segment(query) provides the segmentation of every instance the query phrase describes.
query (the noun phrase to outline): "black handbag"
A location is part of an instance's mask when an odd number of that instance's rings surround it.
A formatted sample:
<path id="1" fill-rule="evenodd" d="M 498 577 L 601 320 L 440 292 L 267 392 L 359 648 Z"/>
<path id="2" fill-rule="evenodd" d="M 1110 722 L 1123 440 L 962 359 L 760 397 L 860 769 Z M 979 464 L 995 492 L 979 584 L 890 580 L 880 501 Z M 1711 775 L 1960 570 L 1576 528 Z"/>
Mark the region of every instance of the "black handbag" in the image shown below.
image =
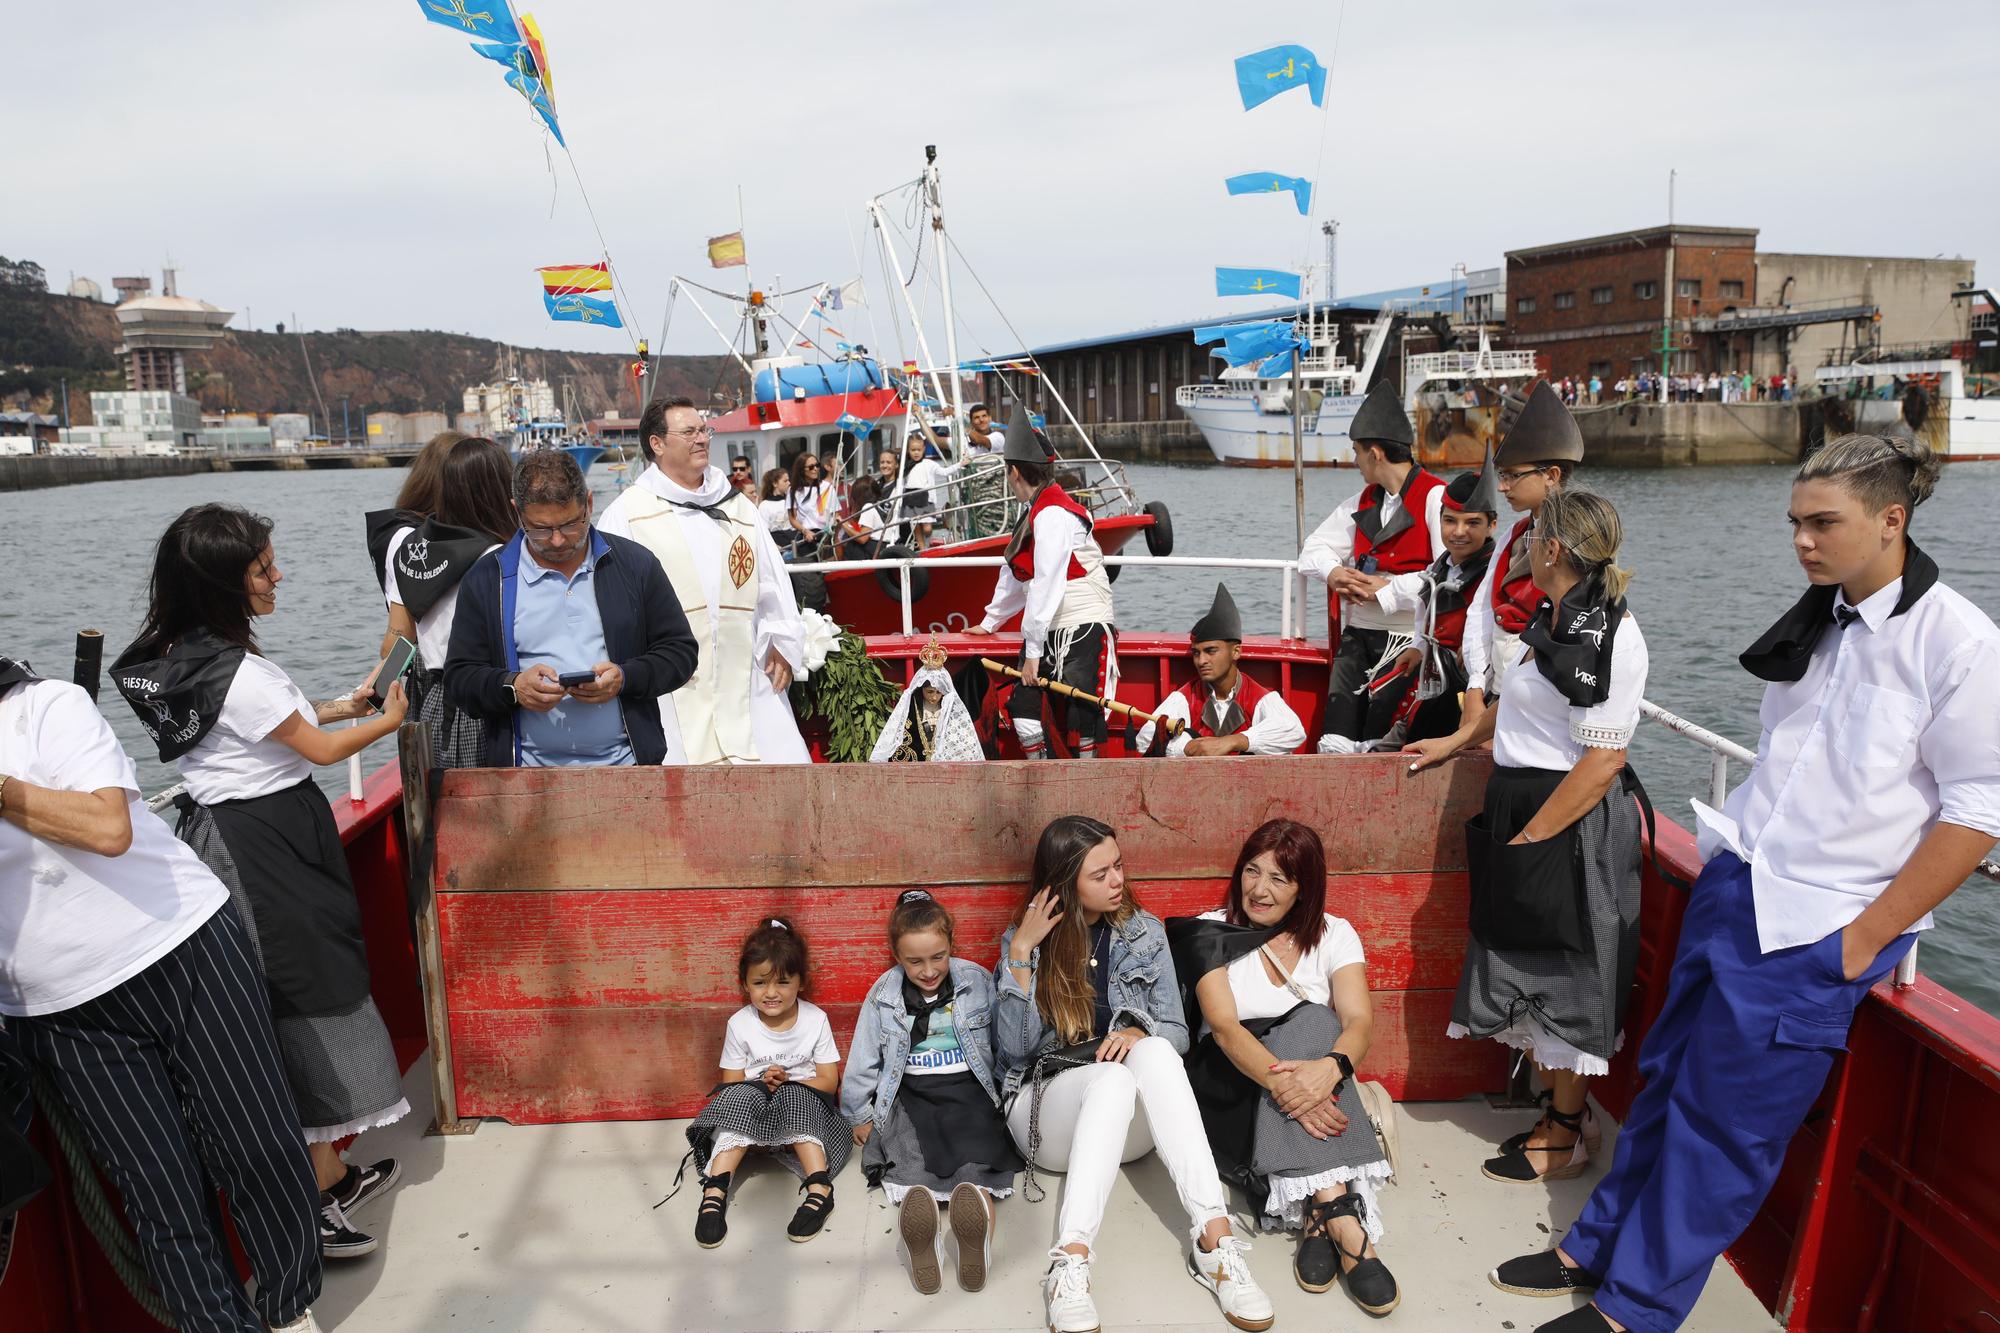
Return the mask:
<path id="1" fill-rule="evenodd" d="M 0 1029 L 0 1219 L 10 1218 L 52 1182 L 52 1172 L 47 1162 L 26 1138 L 25 1131 L 32 1121 L 32 1099 L 22 1063 L 6 1046 L 12 1038 Z"/>
<path id="2" fill-rule="evenodd" d="M 1590 947 L 1589 914 L 1584 899 L 1581 843 L 1575 823 L 1552 837 L 1532 843 L 1513 843 L 1496 835 L 1482 811 L 1465 825 L 1468 875 L 1471 887 L 1469 930 L 1487 948 L 1510 951 L 1585 951 Z"/>
<path id="3" fill-rule="evenodd" d="M 1039 1114 L 1043 1088 L 1048 1080 L 1065 1071 L 1097 1064 L 1097 1052 L 1106 1038 L 1096 1037 L 1082 1042 L 1052 1048 L 1037 1055 L 1030 1068 L 1026 1091 L 1030 1099 L 1029 1141 L 1025 1159 L 1024 1197 L 1033 1202 L 1040 1202 L 1047 1196 L 1035 1178 L 1034 1161 L 1040 1150 Z"/>

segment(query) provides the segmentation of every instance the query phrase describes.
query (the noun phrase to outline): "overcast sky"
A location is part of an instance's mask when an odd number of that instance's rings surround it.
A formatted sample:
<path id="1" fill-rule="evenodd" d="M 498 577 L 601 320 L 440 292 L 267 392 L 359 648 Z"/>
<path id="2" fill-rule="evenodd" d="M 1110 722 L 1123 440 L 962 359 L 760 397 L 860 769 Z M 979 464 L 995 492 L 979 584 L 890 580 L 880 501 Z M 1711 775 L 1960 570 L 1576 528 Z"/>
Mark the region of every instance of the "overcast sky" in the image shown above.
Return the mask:
<path id="1" fill-rule="evenodd" d="M 707 268 L 704 238 L 736 229 L 740 185 L 753 274 L 789 286 L 866 275 L 873 312 L 840 322 L 848 334 L 894 350 L 882 266 L 870 246 L 863 201 L 919 174 L 924 144 L 938 144 L 951 235 L 1030 345 L 1205 316 L 1232 308 L 1212 295 L 1212 265 L 1293 266 L 1321 252 L 1318 218 L 1340 219 L 1339 290 L 1350 294 L 1449 278 L 1453 264 L 1496 266 L 1507 249 L 1664 222 L 1669 168 L 1678 169 L 1679 220 L 1759 228 L 1767 250 L 1977 258 L 1988 283 L 2000 258 L 2000 191 L 1990 156 L 2000 4 L 1683 2 L 1649 7 L 1546 3 L 1262 3 L 739 0 L 726 4 L 538 0 L 564 131 L 643 331 L 656 340 L 673 274 L 735 287 L 743 271 Z M 16 7 L 10 15 L 0 253 L 40 261 L 59 290 L 72 272 L 101 282 L 178 262 L 184 291 L 238 312 L 235 327 L 445 328 L 537 346 L 620 351 L 619 334 L 546 320 L 533 267 L 597 259 L 598 243 L 567 161 L 492 65 L 405 0 L 294 4 L 97 2 Z M 1310 46 L 1333 68 L 1326 117 L 1295 91 L 1246 114 L 1234 92 L 1233 57 L 1282 40 Z M 1314 220 L 1298 217 L 1289 196 L 1226 198 L 1222 178 L 1256 169 L 1317 178 Z M 954 271 L 967 356 L 1017 346 L 961 266 Z M 666 349 L 715 352 L 716 339 L 682 303 Z"/>

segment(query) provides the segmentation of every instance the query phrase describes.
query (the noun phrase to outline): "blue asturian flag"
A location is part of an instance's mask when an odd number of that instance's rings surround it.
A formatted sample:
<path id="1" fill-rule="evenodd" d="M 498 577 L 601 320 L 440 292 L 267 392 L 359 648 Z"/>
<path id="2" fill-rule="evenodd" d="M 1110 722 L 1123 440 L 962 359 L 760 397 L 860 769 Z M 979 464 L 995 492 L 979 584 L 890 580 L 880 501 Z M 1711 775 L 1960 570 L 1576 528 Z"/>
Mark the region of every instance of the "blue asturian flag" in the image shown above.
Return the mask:
<path id="1" fill-rule="evenodd" d="M 836 423 L 840 430 L 849 434 L 858 440 L 865 440 L 874 428 L 876 423 L 845 412 Z"/>
<path id="2" fill-rule="evenodd" d="M 559 145 L 566 146 L 566 142 L 556 119 L 552 105 L 540 80 L 523 74 L 517 69 L 507 75 L 506 82 L 527 100 L 554 136 Z"/>
<path id="3" fill-rule="evenodd" d="M 1315 55 L 1305 47 L 1288 44 L 1274 47 L 1240 57 L 1234 63 L 1244 109 L 1248 110 L 1279 94 L 1299 86 L 1308 86 L 1313 104 L 1320 107 L 1323 103 L 1326 75 Z"/>
<path id="4" fill-rule="evenodd" d="M 614 302 L 609 299 L 593 297 L 577 293 L 554 295 L 544 292 L 545 307 L 552 320 L 593 324 L 613 328 L 623 328 L 622 322 Z"/>
<path id="5" fill-rule="evenodd" d="M 1298 274 L 1280 270 L 1219 267 L 1215 268 L 1217 296 L 1261 296 L 1280 295 L 1293 299 L 1301 298 L 1302 280 Z"/>
<path id="6" fill-rule="evenodd" d="M 426 19 L 470 37 L 511 45 L 520 44 L 522 38 L 507 0 L 418 0 L 420 10 Z"/>
<path id="7" fill-rule="evenodd" d="M 1262 193 L 1280 193 L 1288 191 L 1294 196 L 1299 214 L 1304 215 L 1309 212 L 1312 189 L 1312 183 L 1306 179 L 1267 171 L 1246 173 L 1228 178 L 1225 183 L 1228 194 L 1232 196 Z"/>
<path id="8" fill-rule="evenodd" d="M 1218 353 L 1232 368 L 1259 360 L 1259 374 L 1268 377 L 1289 370 L 1292 355 L 1306 348 L 1307 342 L 1291 321 L 1266 321 L 1252 324 L 1205 326 L 1194 329 L 1194 341 L 1202 345 L 1219 340 L 1224 344 Z"/>

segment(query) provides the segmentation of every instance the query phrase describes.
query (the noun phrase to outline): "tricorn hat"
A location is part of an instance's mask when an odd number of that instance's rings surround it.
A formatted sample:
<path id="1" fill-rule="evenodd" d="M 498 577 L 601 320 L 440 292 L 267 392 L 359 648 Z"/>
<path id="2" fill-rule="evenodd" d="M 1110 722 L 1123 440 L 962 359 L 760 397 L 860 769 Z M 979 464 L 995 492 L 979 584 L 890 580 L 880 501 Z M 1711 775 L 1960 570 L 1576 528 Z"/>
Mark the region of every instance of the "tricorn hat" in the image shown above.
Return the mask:
<path id="1" fill-rule="evenodd" d="M 1348 434 L 1353 442 L 1397 443 L 1406 446 L 1415 446 L 1414 430 L 1395 389 L 1387 380 L 1378 382 L 1372 389 L 1350 423 Z"/>
<path id="2" fill-rule="evenodd" d="M 1008 462 L 1047 467 L 1055 461 L 1055 453 L 1046 436 L 1034 426 L 1029 416 L 1024 412 L 1011 419 L 1004 433 L 1003 459 Z"/>
<path id="3" fill-rule="evenodd" d="M 1482 471 L 1476 473 L 1468 471 L 1457 474 L 1449 483 L 1442 501 L 1444 507 L 1454 510 L 1497 515 L 1499 500 L 1496 469 L 1492 450 L 1489 446 Z"/>
<path id="4" fill-rule="evenodd" d="M 1553 462 L 1580 463 L 1584 456 L 1584 445 L 1580 431 L 1573 417 L 1548 382 L 1538 381 L 1499 447 L 1494 459 L 1498 465 L 1521 467 Z"/>
<path id="5" fill-rule="evenodd" d="M 1220 641 L 1240 642 L 1243 636 L 1241 616 L 1225 584 L 1218 582 L 1211 609 L 1194 624 L 1191 633 L 1191 643 Z"/>

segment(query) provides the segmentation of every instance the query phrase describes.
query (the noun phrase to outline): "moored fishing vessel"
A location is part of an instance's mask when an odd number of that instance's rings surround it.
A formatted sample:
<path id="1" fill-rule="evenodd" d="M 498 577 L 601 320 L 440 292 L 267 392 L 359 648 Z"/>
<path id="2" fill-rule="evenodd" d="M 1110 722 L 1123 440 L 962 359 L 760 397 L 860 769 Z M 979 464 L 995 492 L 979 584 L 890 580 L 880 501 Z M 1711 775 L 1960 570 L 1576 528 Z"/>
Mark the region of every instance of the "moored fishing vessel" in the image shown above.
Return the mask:
<path id="1" fill-rule="evenodd" d="M 1428 466 L 1476 465 L 1495 435 L 1499 390 L 1519 388 L 1539 373 L 1537 355 L 1528 349 L 1495 350 L 1481 327 L 1476 350 L 1417 353 L 1402 358 L 1401 375 L 1406 409 L 1418 428 L 1417 458 Z M 1358 364 L 1340 352 L 1340 325 L 1330 308 L 1312 308 L 1294 322 L 1308 346 L 1300 359 L 1302 460 L 1306 467 L 1353 466 L 1353 447 L 1347 431 L 1370 386 L 1387 374 L 1395 339 L 1411 317 L 1438 314 L 1428 303 L 1394 302 L 1364 329 Z M 1285 373 L 1267 377 L 1260 366 L 1249 364 L 1224 369 L 1213 383 L 1181 386 L 1175 402 L 1202 433 L 1218 461 L 1234 466 L 1289 467 L 1293 464 L 1292 381 Z"/>

